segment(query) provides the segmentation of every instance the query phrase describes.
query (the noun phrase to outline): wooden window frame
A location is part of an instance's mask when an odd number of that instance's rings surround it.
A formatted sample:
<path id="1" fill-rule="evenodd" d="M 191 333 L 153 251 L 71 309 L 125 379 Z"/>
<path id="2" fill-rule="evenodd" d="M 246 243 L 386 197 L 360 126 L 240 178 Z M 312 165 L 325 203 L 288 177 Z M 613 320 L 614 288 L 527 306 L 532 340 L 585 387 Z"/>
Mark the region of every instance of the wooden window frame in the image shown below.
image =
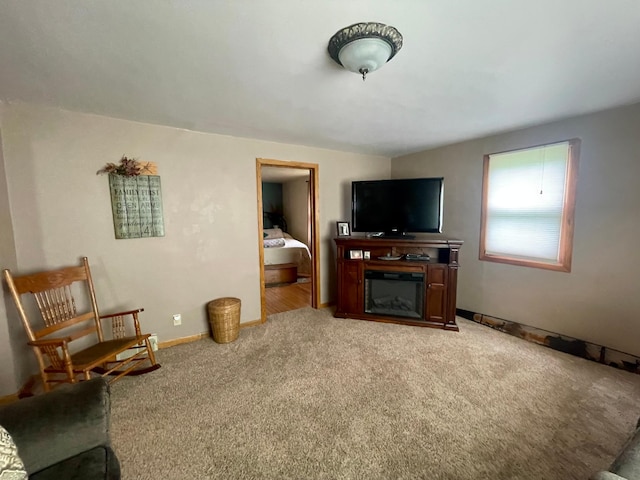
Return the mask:
<path id="1" fill-rule="evenodd" d="M 569 140 L 537 145 L 520 149 L 516 149 L 484 155 L 481 215 L 480 245 L 479 260 L 485 261 L 564 272 L 571 272 L 576 194 L 580 148 L 581 140 L 575 138 Z M 557 262 L 549 262 L 518 258 L 507 255 L 493 254 L 487 254 L 485 245 L 487 216 L 489 169 L 490 157 L 495 154 L 514 152 L 547 146 L 565 142 L 569 144 L 565 185 L 565 191 L 562 210 L 561 229 L 559 244 L 559 257 Z"/>

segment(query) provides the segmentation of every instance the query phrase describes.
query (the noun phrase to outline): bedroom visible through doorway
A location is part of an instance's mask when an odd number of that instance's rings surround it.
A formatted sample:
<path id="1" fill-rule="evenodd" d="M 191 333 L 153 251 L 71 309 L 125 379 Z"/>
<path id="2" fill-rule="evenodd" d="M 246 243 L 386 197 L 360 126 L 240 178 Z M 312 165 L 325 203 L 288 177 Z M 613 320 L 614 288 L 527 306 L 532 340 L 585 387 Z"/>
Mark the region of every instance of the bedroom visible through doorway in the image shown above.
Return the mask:
<path id="1" fill-rule="evenodd" d="M 272 314 L 310 306 L 317 308 L 319 301 L 319 282 L 317 226 L 317 165 L 295 162 L 287 162 L 276 160 L 257 159 L 257 180 L 262 321 L 266 321 L 266 317 Z"/>

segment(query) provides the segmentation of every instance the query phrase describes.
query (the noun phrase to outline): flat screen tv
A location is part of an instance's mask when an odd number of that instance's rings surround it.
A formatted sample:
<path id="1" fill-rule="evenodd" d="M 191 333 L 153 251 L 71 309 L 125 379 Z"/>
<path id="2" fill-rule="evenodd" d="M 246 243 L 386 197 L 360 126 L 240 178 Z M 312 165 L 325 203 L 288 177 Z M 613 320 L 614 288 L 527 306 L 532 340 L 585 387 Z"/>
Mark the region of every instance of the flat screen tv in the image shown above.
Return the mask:
<path id="1" fill-rule="evenodd" d="M 408 233 L 442 233 L 442 228 L 444 178 L 421 178 L 366 181 L 352 181 L 352 231 L 357 232 L 366 232 L 380 236 L 409 237 Z"/>

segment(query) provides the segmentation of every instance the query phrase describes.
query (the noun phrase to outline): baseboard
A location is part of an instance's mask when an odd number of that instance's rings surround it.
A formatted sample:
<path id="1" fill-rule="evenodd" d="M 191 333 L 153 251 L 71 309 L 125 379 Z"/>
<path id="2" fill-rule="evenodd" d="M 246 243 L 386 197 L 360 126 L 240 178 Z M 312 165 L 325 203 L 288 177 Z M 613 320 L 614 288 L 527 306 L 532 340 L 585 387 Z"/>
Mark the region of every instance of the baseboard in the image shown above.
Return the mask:
<path id="1" fill-rule="evenodd" d="M 12 394 L 3 396 L 0 396 L 0 406 L 3 405 L 15 402 L 19 399 L 19 397 L 17 393 Z"/>
<path id="2" fill-rule="evenodd" d="M 29 397 L 34 395 L 34 390 L 37 382 L 39 378 L 39 375 L 31 375 L 25 383 L 18 392 L 13 394 L 2 396 L 0 398 L 0 405 L 11 403 L 23 398 Z"/>
<path id="3" fill-rule="evenodd" d="M 566 353 L 637 374 L 640 374 L 640 357 L 597 344 L 522 324 L 516 322 L 462 309 L 456 309 L 456 315 L 513 336 Z"/>
<path id="4" fill-rule="evenodd" d="M 262 325 L 262 321 L 260 320 L 253 320 L 255 321 L 245 322 L 240 324 L 240 328 L 242 329 L 244 328 L 257 326 Z"/>
<path id="5" fill-rule="evenodd" d="M 158 343 L 158 348 L 161 349 L 167 348 L 178 345 L 182 344 L 189 343 L 205 338 L 209 336 L 209 332 L 204 332 L 198 334 L 185 337 L 182 337 Z"/>
<path id="6" fill-rule="evenodd" d="M 185 337 L 170 340 L 158 343 L 158 349 L 162 349 L 171 347 L 177 345 L 194 342 L 211 336 L 210 331 L 209 331 Z M 261 324 L 260 320 L 251 321 L 240 323 L 240 329 L 244 328 L 249 327 L 257 326 Z"/>

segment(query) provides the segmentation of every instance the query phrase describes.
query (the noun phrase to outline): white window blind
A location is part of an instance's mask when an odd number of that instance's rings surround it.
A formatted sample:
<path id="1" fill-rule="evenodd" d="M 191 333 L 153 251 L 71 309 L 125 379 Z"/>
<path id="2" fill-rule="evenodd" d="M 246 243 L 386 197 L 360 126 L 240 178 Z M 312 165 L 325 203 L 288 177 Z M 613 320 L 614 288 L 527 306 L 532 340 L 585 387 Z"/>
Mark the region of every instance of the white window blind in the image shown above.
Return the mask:
<path id="1" fill-rule="evenodd" d="M 569 142 L 554 144 L 522 150 L 489 155 L 487 192 L 485 215 L 485 254 L 490 255 L 498 255 L 541 262 L 557 263 L 559 261 L 563 213 L 570 148 Z"/>

